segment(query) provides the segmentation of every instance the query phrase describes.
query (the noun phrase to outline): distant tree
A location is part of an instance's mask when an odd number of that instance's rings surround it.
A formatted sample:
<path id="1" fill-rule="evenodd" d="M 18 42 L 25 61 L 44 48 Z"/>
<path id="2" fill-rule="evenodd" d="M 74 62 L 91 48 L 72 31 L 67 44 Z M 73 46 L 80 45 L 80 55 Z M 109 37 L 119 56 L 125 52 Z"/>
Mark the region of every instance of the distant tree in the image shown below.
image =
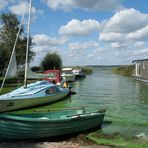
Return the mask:
<path id="1" fill-rule="evenodd" d="M 2 71 L 7 67 L 11 54 L 18 31 L 20 23 L 18 20 L 16 15 L 11 13 L 3 13 L 1 14 L 0 15 L 0 19 L 2 26 L 0 29 L 0 63 L 4 63 L 0 65 L 0 71 Z M 26 45 L 27 39 L 26 35 L 24 31 L 24 27 L 22 26 L 18 40 L 16 47 L 16 52 L 17 64 L 23 64 L 25 63 L 26 51 Z M 35 55 L 35 54 L 31 49 L 33 45 L 31 36 L 30 38 L 29 49 L 29 62 Z"/>
<path id="2" fill-rule="evenodd" d="M 56 53 L 47 53 L 41 62 L 41 66 L 42 66 L 44 70 L 55 69 L 61 69 L 62 65 L 62 61 L 60 56 Z"/>

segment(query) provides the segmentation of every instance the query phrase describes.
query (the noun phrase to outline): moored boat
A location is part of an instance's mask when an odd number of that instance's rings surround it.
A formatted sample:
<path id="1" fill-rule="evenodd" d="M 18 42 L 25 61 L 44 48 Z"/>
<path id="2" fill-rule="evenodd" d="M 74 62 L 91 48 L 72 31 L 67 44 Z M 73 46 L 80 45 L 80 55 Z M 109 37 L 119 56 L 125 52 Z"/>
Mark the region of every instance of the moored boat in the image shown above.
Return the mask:
<path id="1" fill-rule="evenodd" d="M 2 95 L 0 95 L 0 112 L 4 112 L 14 110 L 19 109 L 36 106 L 38 105 L 42 105 L 60 100 L 67 96 L 69 92 L 69 88 L 65 88 L 58 85 L 53 84 L 48 82 L 49 81 L 39 81 L 34 83 L 28 84 L 27 88 L 23 88 L 25 87 L 23 86 L 9 93 Z"/>
<path id="2" fill-rule="evenodd" d="M 42 75 L 37 75 L 29 70 L 29 61 L 28 59 L 29 55 L 30 27 L 31 15 L 32 1 L 30 0 L 29 5 L 26 2 L 26 7 L 29 6 L 28 28 L 27 38 L 26 55 L 25 65 L 24 80 L 24 86 L 21 87 L 9 93 L 8 93 L 1 95 L 0 96 L 0 112 L 4 112 L 14 110 L 19 109 L 36 106 L 39 105 L 43 105 L 47 103 L 49 103 L 62 99 L 69 93 L 69 89 L 61 86 L 56 86 L 58 85 L 50 83 L 47 81 L 39 81 L 34 83 L 28 84 L 28 77 L 33 78 L 45 78 L 45 75 L 41 74 Z M 0 93 L 1 93 L 6 79 L 11 77 L 15 77 L 17 74 L 17 67 L 18 69 L 16 58 L 16 45 L 20 35 L 20 31 L 22 26 L 23 21 L 25 12 L 25 9 L 22 18 L 15 41 L 11 55 L 11 57 L 6 71 L 5 76 L 1 85 L 0 89 Z"/>
<path id="3" fill-rule="evenodd" d="M 62 71 L 62 75 L 61 75 L 67 82 L 71 82 L 75 81 L 75 74 L 72 73 L 72 68 L 63 68 Z"/>
<path id="4" fill-rule="evenodd" d="M 4 140 L 15 139 L 19 140 L 20 139 L 33 139 L 44 138 L 63 135 L 68 134 L 75 133 L 87 130 L 93 128 L 97 127 L 101 127 L 101 125 L 103 121 L 105 113 L 104 112 L 94 111 L 89 111 L 85 112 L 84 110 L 80 109 L 68 109 L 64 110 L 55 110 L 47 112 L 34 112 L 26 114 L 14 114 L 10 113 L 4 114 L 0 114 L 0 139 Z"/>
<path id="5" fill-rule="evenodd" d="M 76 78 L 85 78 L 86 76 L 84 72 L 83 73 L 82 69 L 73 69 L 72 71 L 75 75 Z"/>

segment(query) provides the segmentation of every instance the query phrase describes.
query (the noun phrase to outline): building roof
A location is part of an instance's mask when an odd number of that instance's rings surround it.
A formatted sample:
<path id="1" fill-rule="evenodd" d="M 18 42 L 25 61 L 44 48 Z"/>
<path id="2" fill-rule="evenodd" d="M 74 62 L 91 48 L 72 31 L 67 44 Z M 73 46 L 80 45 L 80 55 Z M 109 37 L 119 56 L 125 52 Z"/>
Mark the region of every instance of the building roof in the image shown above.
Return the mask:
<path id="1" fill-rule="evenodd" d="M 148 61 L 148 59 L 140 59 L 138 60 L 134 60 L 132 61 L 133 63 L 141 61 Z"/>

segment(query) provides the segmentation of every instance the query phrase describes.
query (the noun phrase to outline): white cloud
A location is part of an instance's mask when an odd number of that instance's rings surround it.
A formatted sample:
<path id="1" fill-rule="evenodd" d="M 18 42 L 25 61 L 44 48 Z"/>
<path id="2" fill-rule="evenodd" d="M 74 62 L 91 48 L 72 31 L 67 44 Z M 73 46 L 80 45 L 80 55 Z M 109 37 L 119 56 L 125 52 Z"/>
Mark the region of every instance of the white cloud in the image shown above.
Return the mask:
<path id="1" fill-rule="evenodd" d="M 100 33 L 99 39 L 107 42 L 117 42 L 118 41 L 123 42 L 125 39 L 126 35 L 124 33 L 110 32 L 102 32 L 104 33 Z"/>
<path id="2" fill-rule="evenodd" d="M 83 36 L 90 35 L 92 32 L 100 30 L 99 29 L 100 23 L 98 21 L 89 19 L 90 20 L 85 20 L 81 21 L 74 19 L 70 21 L 70 23 L 69 21 L 67 25 L 63 26 L 59 29 L 59 33 L 60 35 L 75 36 L 73 35 Z"/>
<path id="3" fill-rule="evenodd" d="M 147 40 L 148 38 L 148 25 L 143 28 L 138 30 L 137 30 L 134 32 L 129 33 L 127 36 L 128 39 L 143 40 Z"/>
<path id="4" fill-rule="evenodd" d="M 60 0 L 62 1 L 58 0 L 41 0 L 45 3 L 47 3 L 48 7 L 53 9 L 54 10 L 60 9 L 61 10 L 67 11 L 74 7 L 73 2 L 72 0 Z"/>
<path id="5" fill-rule="evenodd" d="M 0 9 L 4 9 L 6 7 L 11 3 L 14 3 L 16 1 L 14 0 L 0 0 Z"/>
<path id="6" fill-rule="evenodd" d="M 69 44 L 67 49 L 65 51 L 65 55 L 62 54 L 64 58 L 63 59 L 63 60 L 66 59 L 64 62 L 64 64 L 68 65 L 72 64 L 70 65 L 90 65 L 95 63 L 99 61 L 104 59 L 104 57 L 103 57 L 105 55 L 108 53 L 108 49 L 106 49 L 99 47 L 99 44 L 95 41 L 89 41 L 85 42 L 77 42 L 71 43 Z M 104 55 L 102 56 L 102 54 Z"/>
<path id="7" fill-rule="evenodd" d="M 84 60 L 85 60 L 87 55 L 86 52 L 87 51 L 81 50 L 76 50 L 68 49 L 64 52 L 66 53 L 63 55 L 64 64 L 67 65 L 76 65 L 85 64 Z"/>
<path id="8" fill-rule="evenodd" d="M 31 65 L 39 65 L 42 59 L 46 54 L 48 52 L 55 52 L 59 54 L 59 56 L 62 52 L 63 53 L 62 49 L 55 47 L 61 45 L 67 42 L 68 40 L 68 38 L 64 37 L 60 37 L 59 39 L 55 38 L 52 38 L 44 34 L 37 34 L 33 36 L 33 43 L 35 43 L 35 45 L 32 49 L 35 53 L 36 51 L 36 57 L 35 55 L 34 61 L 31 62 Z"/>
<path id="9" fill-rule="evenodd" d="M 131 55 L 136 56 L 145 56 L 146 55 L 147 57 L 148 53 L 148 48 L 143 48 L 139 50 L 135 50 L 134 52 L 131 52 Z"/>
<path id="10" fill-rule="evenodd" d="M 108 11 L 117 9 L 121 7 L 120 2 L 120 0 L 102 0 L 104 1 L 100 0 L 90 0 L 92 1 L 88 0 L 85 0 L 85 3 L 84 0 L 72 0 L 74 1 L 77 8 L 79 8 L 87 10 L 95 10 Z"/>
<path id="11" fill-rule="evenodd" d="M 69 11 L 73 9 L 78 9 L 89 10 L 106 11 L 108 11 L 118 9 L 122 7 L 120 4 L 121 0 L 102 0 L 104 1 L 100 0 L 84 0 L 86 1 L 82 0 L 53 0 L 55 1 L 51 0 L 42 0 L 45 4 L 46 2 L 48 6 L 54 10 L 61 9 L 59 10 Z"/>
<path id="12" fill-rule="evenodd" d="M 11 12 L 16 14 L 17 15 L 22 15 L 24 13 L 28 15 L 29 11 L 29 3 L 27 3 L 28 1 L 23 0 L 19 1 L 15 0 L 15 3 L 8 8 Z M 31 20 L 35 20 L 36 19 L 38 15 L 43 15 L 44 11 L 40 9 L 36 9 L 34 6 L 32 6 L 31 11 Z"/>
<path id="13" fill-rule="evenodd" d="M 33 41 L 36 45 L 37 46 L 54 46 L 61 45 L 68 41 L 68 38 L 64 37 L 58 38 L 60 39 L 52 38 L 44 34 L 37 34 L 33 36 Z"/>
<path id="14" fill-rule="evenodd" d="M 8 2 L 4 0 L 3 0 L 1 1 L 0 2 L 0 9 L 2 9 L 8 5 Z"/>
<path id="15" fill-rule="evenodd" d="M 64 53 L 63 49 L 57 47 L 53 47 L 52 45 L 52 47 L 46 46 L 36 46 L 31 49 L 35 52 L 36 52 L 36 55 L 33 61 L 31 61 L 31 66 L 36 66 L 40 65 L 41 61 L 45 56 L 48 52 L 52 53 L 55 52 L 59 54 L 57 55 L 60 55 L 63 60 L 63 58 L 66 59 L 64 58 L 66 54 L 64 56 L 63 52 Z"/>
<path id="16" fill-rule="evenodd" d="M 109 52 L 105 52 L 107 53 L 100 56 L 104 58 L 102 59 L 103 63 L 105 63 L 110 65 L 110 64 L 114 65 L 115 64 L 131 64 L 133 60 L 137 59 L 146 58 L 148 57 L 146 57 L 148 53 L 148 48 L 139 48 L 141 49 L 137 48 L 139 49 L 133 48 L 134 49 L 121 48 L 120 50 L 116 48 L 112 50 Z"/>
<path id="17" fill-rule="evenodd" d="M 105 25 L 103 29 L 103 32 L 112 32 L 125 33 L 129 33 L 135 31 L 144 27 L 148 24 L 148 14 L 145 14 L 138 11 L 132 8 L 130 9 L 126 9 L 118 12 L 110 19 L 108 21 Z"/>
<path id="18" fill-rule="evenodd" d="M 148 55 L 148 48 L 142 48 L 140 49 L 136 49 L 131 52 L 131 50 L 124 51 L 122 54 L 124 57 L 125 58 L 127 58 L 127 54 L 128 56 L 131 60 L 132 61 L 134 59 L 139 59 L 141 56 L 142 58 Z M 121 53 L 119 54 L 121 55 Z"/>
<path id="19" fill-rule="evenodd" d="M 144 41 L 140 41 L 136 42 L 132 45 L 139 48 L 143 48 L 144 46 Z"/>
<path id="20" fill-rule="evenodd" d="M 111 47 L 114 48 L 122 48 L 126 46 L 122 43 L 118 42 L 113 42 L 112 44 L 111 42 Z"/>
<path id="21" fill-rule="evenodd" d="M 98 48 L 99 44 L 97 42 L 93 41 L 90 41 L 81 43 L 79 42 L 71 43 L 68 45 L 69 49 L 73 50 L 77 50 L 90 49 Z"/>
<path id="22" fill-rule="evenodd" d="M 127 9 L 117 12 L 116 14 L 103 24 L 101 22 L 101 31 L 99 36 L 99 40 L 104 41 L 111 45 L 109 46 L 112 48 L 125 48 L 129 49 L 129 46 L 135 48 L 134 46 L 136 46 L 135 43 L 136 42 L 142 41 L 146 41 L 148 37 L 148 14 L 144 13 L 142 13 L 132 8 L 133 9 Z M 138 42 L 137 44 L 139 44 Z M 142 48 L 142 45 L 141 46 Z M 139 47 L 140 49 L 140 46 Z"/>
<path id="23" fill-rule="evenodd" d="M 24 11 L 25 9 L 25 14 L 27 14 L 29 10 L 28 11 L 29 7 L 29 4 L 25 1 L 18 1 L 20 2 L 16 4 L 11 6 L 10 8 L 9 6 L 9 10 L 13 13 L 17 14 L 18 15 L 22 15 L 22 14 Z M 35 14 L 37 11 L 35 7 L 32 7 L 32 14 Z"/>
<path id="24" fill-rule="evenodd" d="M 77 42 L 69 43 L 68 46 L 60 49 L 58 48 L 44 48 L 44 52 L 47 51 L 48 51 L 52 52 L 53 50 L 57 52 L 62 58 L 63 60 L 63 64 L 66 65 L 85 65 L 89 63 L 90 62 L 90 58 L 92 57 L 88 56 L 92 54 L 90 53 L 97 49 L 99 45 L 98 44 L 97 42 L 93 41 L 89 41 L 87 42 Z M 92 53 L 95 54 L 97 53 Z"/>

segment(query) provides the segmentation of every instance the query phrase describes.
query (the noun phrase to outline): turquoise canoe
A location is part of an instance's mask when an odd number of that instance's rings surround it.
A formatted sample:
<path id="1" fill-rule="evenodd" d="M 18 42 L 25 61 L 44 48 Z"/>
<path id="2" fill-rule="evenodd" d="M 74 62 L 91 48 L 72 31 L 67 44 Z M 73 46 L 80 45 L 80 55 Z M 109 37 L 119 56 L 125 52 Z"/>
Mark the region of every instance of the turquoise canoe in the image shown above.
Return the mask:
<path id="1" fill-rule="evenodd" d="M 75 110 L 77 109 L 72 109 L 70 110 L 60 110 L 45 112 L 36 112 L 24 114 L 14 114 L 10 113 L 4 114 L 0 114 L 0 139 L 2 140 L 15 139 L 19 140 L 20 139 L 30 139 L 45 138 L 55 136 L 63 135 L 73 133 L 75 133 L 97 127 L 101 127 L 101 125 L 103 121 L 105 113 L 104 113 L 97 111 L 92 112 L 92 111 L 87 112 L 81 109 Z"/>

